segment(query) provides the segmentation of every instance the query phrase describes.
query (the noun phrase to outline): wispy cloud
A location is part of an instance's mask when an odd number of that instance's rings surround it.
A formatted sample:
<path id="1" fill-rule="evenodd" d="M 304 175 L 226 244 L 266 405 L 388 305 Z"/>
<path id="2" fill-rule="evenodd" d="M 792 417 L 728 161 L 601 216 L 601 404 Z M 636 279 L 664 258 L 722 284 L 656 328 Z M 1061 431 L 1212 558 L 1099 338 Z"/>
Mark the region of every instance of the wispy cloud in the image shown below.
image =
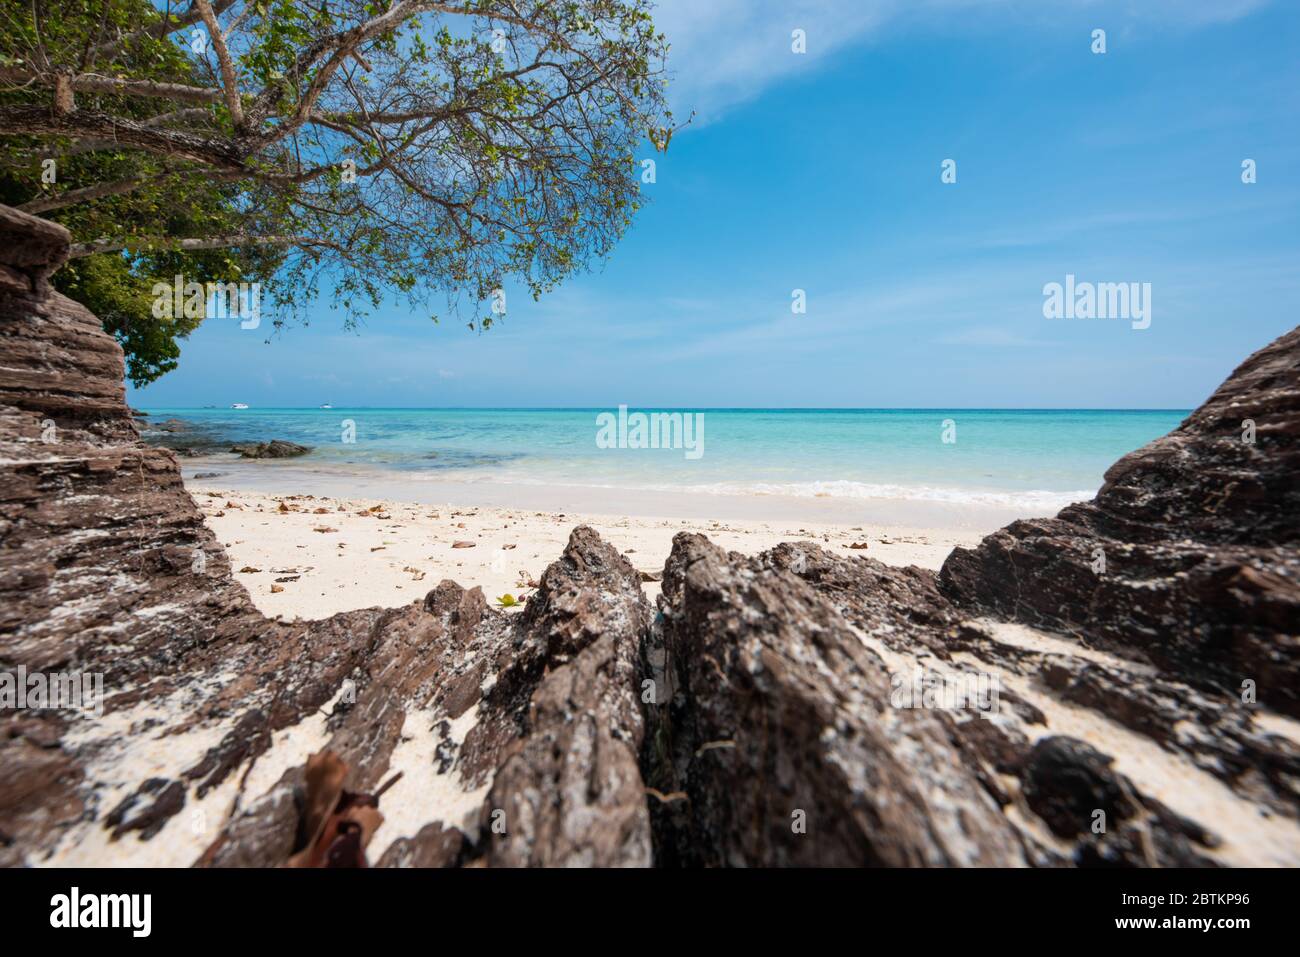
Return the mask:
<path id="1" fill-rule="evenodd" d="M 683 116 L 694 110 L 697 123 L 708 123 L 720 117 L 729 108 L 758 96 L 764 89 L 801 70 L 813 68 L 828 55 L 881 27 L 893 13 L 897 3 L 846 2 L 840 3 L 815 0 L 664 0 L 655 11 L 656 23 L 672 43 L 669 64 L 673 74 L 670 90 L 676 112 Z M 791 51 L 791 33 L 797 28 L 806 32 L 808 53 L 799 56 Z"/>
<path id="2" fill-rule="evenodd" d="M 1245 214 L 1260 215 L 1277 210 L 1288 216 L 1300 197 L 1289 190 L 1272 192 L 1268 197 L 1192 206 L 1114 210 L 1108 210 L 1071 218 L 1040 219 L 1002 227 L 998 230 L 989 232 L 976 241 L 976 245 L 989 249 L 1012 249 L 1045 246 L 1066 242 L 1088 234 L 1107 233 L 1145 228 L 1184 227 L 1189 224 L 1211 222 L 1229 217 L 1239 218 Z M 1236 167 L 1229 167 L 1229 177 L 1235 175 Z"/>
<path id="3" fill-rule="evenodd" d="M 937 337 L 934 341 L 940 345 L 983 346 L 1001 348 L 1038 347 L 1054 345 L 1047 340 L 1021 335 L 1010 329 L 984 326 L 971 328 Z"/>
<path id="4" fill-rule="evenodd" d="M 1085 10 L 1117 28 L 1133 22 L 1159 23 L 1170 28 L 1195 28 L 1239 19 L 1268 4 L 1272 0 L 1145 0 L 1137 4 L 1124 0 L 1060 0 L 1048 6 L 1036 0 L 705 0 L 660 0 L 655 11 L 655 22 L 670 40 L 671 100 L 680 119 L 695 111 L 697 126 L 714 121 L 731 108 L 753 99 L 771 86 L 801 72 L 823 68 L 837 52 L 885 34 L 890 27 L 907 22 L 940 21 L 946 30 L 960 29 L 963 22 L 985 29 L 991 11 L 1014 21 L 1041 23 Z M 793 54 L 791 34 L 796 28 L 805 31 L 807 53 Z"/>

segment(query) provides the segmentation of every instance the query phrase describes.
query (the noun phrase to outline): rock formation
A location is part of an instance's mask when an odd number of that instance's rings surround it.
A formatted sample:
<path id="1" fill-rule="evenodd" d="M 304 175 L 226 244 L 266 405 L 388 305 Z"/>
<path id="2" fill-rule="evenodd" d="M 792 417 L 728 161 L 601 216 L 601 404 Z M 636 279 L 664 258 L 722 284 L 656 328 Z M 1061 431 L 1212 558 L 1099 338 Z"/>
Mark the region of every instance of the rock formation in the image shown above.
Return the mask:
<path id="1" fill-rule="evenodd" d="M 230 452 L 236 452 L 243 458 L 259 459 L 264 458 L 280 458 L 295 457 L 307 454 L 311 449 L 300 444 L 278 439 L 274 439 L 269 442 L 235 444 L 230 448 Z"/>
<path id="2" fill-rule="evenodd" d="M 1068 506 L 1054 519 L 1017 522 L 986 538 L 975 551 L 957 551 L 945 565 L 940 579 L 946 593 L 961 603 L 1030 624 L 1084 637 L 1090 644 L 1141 658 L 1192 683 L 1238 694 L 1245 679 L 1256 683 L 1261 702 L 1292 717 L 1300 717 L 1300 446 L 1300 328 L 1248 358 L 1220 388 L 1176 430 L 1114 463 L 1094 501 Z"/>
<path id="3" fill-rule="evenodd" d="M 367 809 L 361 845 L 330 859 L 378 866 L 1147 865 L 1300 864 L 1300 591 L 1300 329 L 1255 354 L 1178 430 L 1116 463 L 1099 495 L 1048 520 L 1016 523 L 950 558 L 939 575 L 795 542 L 752 557 L 724 552 L 699 535 L 677 536 L 656 611 L 646 602 L 639 573 L 590 529 L 579 527 L 519 615 L 489 609 L 480 591 L 445 582 L 408 607 L 362 609 L 311 622 L 269 620 L 256 611 L 182 485 L 174 453 L 144 444 L 124 399 L 121 352 L 92 315 L 47 286 L 69 243 L 62 228 L 0 206 L 0 673 L 102 674 L 103 710 L 0 708 L 0 862 L 278 866 L 300 861 L 345 792 Z"/>

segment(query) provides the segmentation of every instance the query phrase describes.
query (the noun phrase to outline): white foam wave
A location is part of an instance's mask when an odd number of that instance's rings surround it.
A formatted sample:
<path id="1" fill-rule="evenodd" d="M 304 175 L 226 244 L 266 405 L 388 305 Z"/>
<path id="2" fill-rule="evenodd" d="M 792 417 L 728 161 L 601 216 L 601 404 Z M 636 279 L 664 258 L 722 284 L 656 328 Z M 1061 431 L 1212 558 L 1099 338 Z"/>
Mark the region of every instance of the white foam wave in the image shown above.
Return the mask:
<path id="1" fill-rule="evenodd" d="M 682 487 L 678 490 L 725 495 L 774 495 L 804 498 L 815 497 L 836 498 L 910 500 L 1020 508 L 1062 508 L 1075 502 L 1090 500 L 1097 490 L 1052 491 L 1039 489 L 1025 490 L 999 490 L 937 486 L 866 483 L 847 480 L 779 483 L 761 482 L 728 482 Z"/>
<path id="2" fill-rule="evenodd" d="M 1092 499 L 1097 491 L 1087 489 L 1060 491 L 1037 489 L 1015 490 L 968 487 L 867 483 L 848 480 L 827 480 L 794 482 L 736 481 L 701 484 L 687 484 L 601 481 L 565 474 L 546 477 L 517 474 L 474 475 L 472 481 L 500 484 L 535 486 L 560 486 L 609 490 L 647 491 L 728 496 L 772 496 L 867 500 L 904 500 L 1031 510 L 1037 513 L 1053 512 L 1073 503 Z M 444 481 L 452 478 L 446 474 L 419 478 Z"/>

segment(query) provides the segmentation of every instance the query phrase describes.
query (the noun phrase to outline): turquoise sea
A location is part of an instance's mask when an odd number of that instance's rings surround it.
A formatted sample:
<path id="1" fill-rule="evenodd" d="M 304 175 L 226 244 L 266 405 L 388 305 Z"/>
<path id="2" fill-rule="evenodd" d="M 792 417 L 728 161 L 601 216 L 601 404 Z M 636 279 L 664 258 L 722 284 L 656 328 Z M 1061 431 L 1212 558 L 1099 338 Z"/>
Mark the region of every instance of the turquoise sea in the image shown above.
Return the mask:
<path id="1" fill-rule="evenodd" d="M 598 415 L 618 409 L 205 409 L 147 408 L 153 423 L 173 417 L 189 422 L 195 435 L 218 449 L 231 442 L 284 439 L 312 446 L 312 453 L 294 464 L 399 471 L 408 481 L 420 479 L 687 491 L 709 493 L 907 499 L 1013 506 L 1056 507 L 1094 494 L 1105 471 L 1117 458 L 1176 427 L 1187 413 L 1180 410 L 899 410 L 721 409 L 689 410 L 703 415 L 703 455 L 688 459 L 683 448 L 598 448 Z M 355 441 L 345 441 L 352 423 Z"/>

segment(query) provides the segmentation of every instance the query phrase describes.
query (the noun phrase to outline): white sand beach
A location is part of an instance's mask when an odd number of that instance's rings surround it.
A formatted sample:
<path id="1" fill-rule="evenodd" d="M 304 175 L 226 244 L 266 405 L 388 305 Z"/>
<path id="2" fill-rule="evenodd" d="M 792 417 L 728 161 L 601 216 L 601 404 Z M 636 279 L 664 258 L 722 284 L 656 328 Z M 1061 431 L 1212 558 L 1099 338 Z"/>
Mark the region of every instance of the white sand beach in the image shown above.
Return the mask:
<path id="1" fill-rule="evenodd" d="M 797 511 L 819 518 L 841 515 L 842 504 L 757 497 L 738 502 L 724 496 L 616 497 L 632 514 L 614 512 L 615 498 L 583 490 L 589 509 L 543 509 L 497 504 L 463 504 L 476 493 L 480 502 L 502 492 L 481 485 L 457 491 L 443 486 L 438 491 L 452 499 L 440 504 L 327 493 L 300 473 L 298 487 L 277 492 L 229 487 L 217 479 L 186 483 L 229 557 L 237 579 L 245 584 L 256 606 L 268 616 L 312 619 L 359 607 L 403 605 L 419 598 L 445 578 L 482 590 L 490 600 L 527 597 L 546 566 L 559 557 L 574 525 L 589 524 L 620 550 L 647 579 L 657 579 L 677 532 L 700 532 L 727 549 L 753 555 L 784 541 L 811 540 L 839 553 L 868 556 L 893 565 L 917 565 L 937 570 L 954 546 L 970 546 L 1012 517 L 1000 511 L 965 512 L 964 526 L 957 513 L 928 512 L 948 524 L 798 520 Z M 565 498 L 562 489 L 530 490 L 534 500 Z M 643 584 L 650 598 L 659 592 L 657 580 Z M 264 469 L 262 485 L 284 470 Z M 659 506 L 662 514 L 637 514 Z"/>

